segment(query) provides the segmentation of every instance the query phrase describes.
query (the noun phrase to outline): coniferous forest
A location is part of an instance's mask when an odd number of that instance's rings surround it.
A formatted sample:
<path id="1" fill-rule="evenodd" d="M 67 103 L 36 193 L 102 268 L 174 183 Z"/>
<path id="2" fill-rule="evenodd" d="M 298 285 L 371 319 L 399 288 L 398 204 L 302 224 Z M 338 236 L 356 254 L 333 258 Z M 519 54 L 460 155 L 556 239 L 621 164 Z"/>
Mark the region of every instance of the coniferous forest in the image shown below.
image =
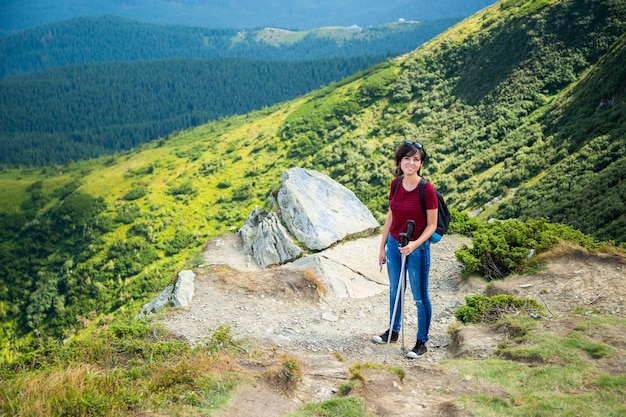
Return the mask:
<path id="1" fill-rule="evenodd" d="M 58 67 L 87 63 L 180 58 L 216 58 L 239 57 L 268 60 L 308 60 L 333 57 L 394 56 L 414 49 L 459 21 L 462 17 L 431 21 L 399 22 L 367 27 L 338 27 L 313 29 L 306 31 L 292 31 L 276 28 L 246 29 L 220 29 L 143 23 L 114 16 L 82 17 L 40 26 L 0 39 L 0 78 Z"/>
<path id="2" fill-rule="evenodd" d="M 362 70 L 379 61 L 377 57 L 355 57 L 289 61 L 264 61 L 241 58 L 203 59 L 181 59 L 102 63 L 87 65 L 79 65 L 12 77 L 0 80 L 0 98 L 3 104 L 0 114 L 0 141 L 3 151 L 0 157 L 0 164 L 36 165 L 61 164 L 130 149 L 140 144 L 229 115 L 242 114 L 293 98 Z"/>

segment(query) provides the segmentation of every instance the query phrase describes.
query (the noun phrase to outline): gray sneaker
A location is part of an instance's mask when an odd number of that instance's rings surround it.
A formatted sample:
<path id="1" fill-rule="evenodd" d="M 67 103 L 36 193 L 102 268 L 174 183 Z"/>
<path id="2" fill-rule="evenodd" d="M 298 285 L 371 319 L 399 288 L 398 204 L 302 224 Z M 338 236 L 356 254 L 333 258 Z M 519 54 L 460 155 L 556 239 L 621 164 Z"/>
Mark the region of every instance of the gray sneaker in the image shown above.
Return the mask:
<path id="1" fill-rule="evenodd" d="M 418 339 L 417 339 L 415 346 L 412 350 L 408 352 L 406 356 L 411 359 L 416 359 L 420 356 L 421 356 L 427 352 L 427 349 L 424 342 Z"/>
<path id="2" fill-rule="evenodd" d="M 386 344 L 389 338 L 389 328 L 388 330 L 381 334 L 382 335 L 377 335 L 372 338 L 372 339 L 375 343 L 382 344 Z M 391 333 L 391 337 L 390 342 L 397 342 L 399 336 L 399 332 L 393 331 Z"/>

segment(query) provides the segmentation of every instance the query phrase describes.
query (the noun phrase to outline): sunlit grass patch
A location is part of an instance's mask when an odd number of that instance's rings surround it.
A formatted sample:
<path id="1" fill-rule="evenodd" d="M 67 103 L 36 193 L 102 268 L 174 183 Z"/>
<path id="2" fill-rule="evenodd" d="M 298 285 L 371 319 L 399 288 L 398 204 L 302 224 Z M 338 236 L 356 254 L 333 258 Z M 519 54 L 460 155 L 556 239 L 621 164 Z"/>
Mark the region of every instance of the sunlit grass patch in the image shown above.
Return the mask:
<path id="1" fill-rule="evenodd" d="M 0 370 L 4 380 L 0 387 L 0 415 L 57 416 L 111 416 L 134 415 L 143 411 L 158 409 L 171 415 L 199 415 L 217 410 L 225 405 L 233 389 L 247 376 L 232 358 L 237 352 L 230 340 L 229 328 L 221 328 L 203 344 L 194 348 L 174 338 L 170 334 L 151 325 L 135 322 L 131 323 L 115 323 L 79 340 L 69 342 L 65 345 L 48 346 L 12 365 L 6 365 Z"/>
<path id="2" fill-rule="evenodd" d="M 366 363 L 356 363 L 349 367 L 349 376 L 348 381 L 342 384 L 338 388 L 338 393 L 343 396 L 349 395 L 357 388 L 362 387 L 368 383 L 369 381 L 365 371 L 370 369 L 375 370 L 381 370 L 395 374 L 401 383 L 407 376 L 405 369 L 401 367 L 378 364 L 368 362 Z"/>
<path id="3" fill-rule="evenodd" d="M 324 401 L 320 403 L 311 403 L 303 406 L 287 416 L 292 417 L 333 417 L 337 416 L 348 417 L 371 417 L 374 415 L 367 410 L 363 399 L 356 397 L 343 397 Z"/>

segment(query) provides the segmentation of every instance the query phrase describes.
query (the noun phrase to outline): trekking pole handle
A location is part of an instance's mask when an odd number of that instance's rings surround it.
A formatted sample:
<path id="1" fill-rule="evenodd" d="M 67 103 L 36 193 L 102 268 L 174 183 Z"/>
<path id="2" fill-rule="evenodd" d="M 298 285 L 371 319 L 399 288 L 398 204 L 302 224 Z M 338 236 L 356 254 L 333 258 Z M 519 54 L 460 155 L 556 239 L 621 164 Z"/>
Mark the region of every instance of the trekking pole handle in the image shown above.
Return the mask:
<path id="1" fill-rule="evenodd" d="M 400 233 L 401 240 L 400 245 L 402 247 L 407 246 L 409 241 L 411 240 L 413 233 L 415 224 L 414 220 L 408 220 L 407 223 L 408 223 L 407 228 L 407 232 L 404 232 Z"/>
<path id="2" fill-rule="evenodd" d="M 415 226 L 415 224 L 414 220 L 408 220 L 407 223 L 408 223 L 407 228 L 407 233 L 408 240 L 412 240 L 413 238 L 413 234 Z M 407 243 L 408 245 L 408 242 Z"/>
<path id="3" fill-rule="evenodd" d="M 413 231 L 415 228 L 415 221 L 413 220 L 407 220 L 407 223 L 406 232 L 404 232 L 400 233 L 400 247 L 404 247 L 409 244 L 409 242 L 413 236 Z"/>
<path id="4" fill-rule="evenodd" d="M 403 247 L 408 245 L 409 239 L 407 233 L 403 232 L 399 234 L 401 238 L 400 246 Z"/>

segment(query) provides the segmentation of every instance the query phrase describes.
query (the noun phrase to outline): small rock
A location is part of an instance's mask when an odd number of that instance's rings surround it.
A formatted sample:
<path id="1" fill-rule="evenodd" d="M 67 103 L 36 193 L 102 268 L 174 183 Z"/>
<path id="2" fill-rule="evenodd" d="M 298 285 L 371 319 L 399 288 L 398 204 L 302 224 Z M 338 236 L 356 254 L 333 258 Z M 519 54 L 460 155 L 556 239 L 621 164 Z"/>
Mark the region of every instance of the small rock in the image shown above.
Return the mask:
<path id="1" fill-rule="evenodd" d="M 322 312 L 322 319 L 328 321 L 332 322 L 336 322 L 338 319 L 338 317 L 337 316 L 333 314 L 328 312 L 324 312 L 323 314 Z"/>

